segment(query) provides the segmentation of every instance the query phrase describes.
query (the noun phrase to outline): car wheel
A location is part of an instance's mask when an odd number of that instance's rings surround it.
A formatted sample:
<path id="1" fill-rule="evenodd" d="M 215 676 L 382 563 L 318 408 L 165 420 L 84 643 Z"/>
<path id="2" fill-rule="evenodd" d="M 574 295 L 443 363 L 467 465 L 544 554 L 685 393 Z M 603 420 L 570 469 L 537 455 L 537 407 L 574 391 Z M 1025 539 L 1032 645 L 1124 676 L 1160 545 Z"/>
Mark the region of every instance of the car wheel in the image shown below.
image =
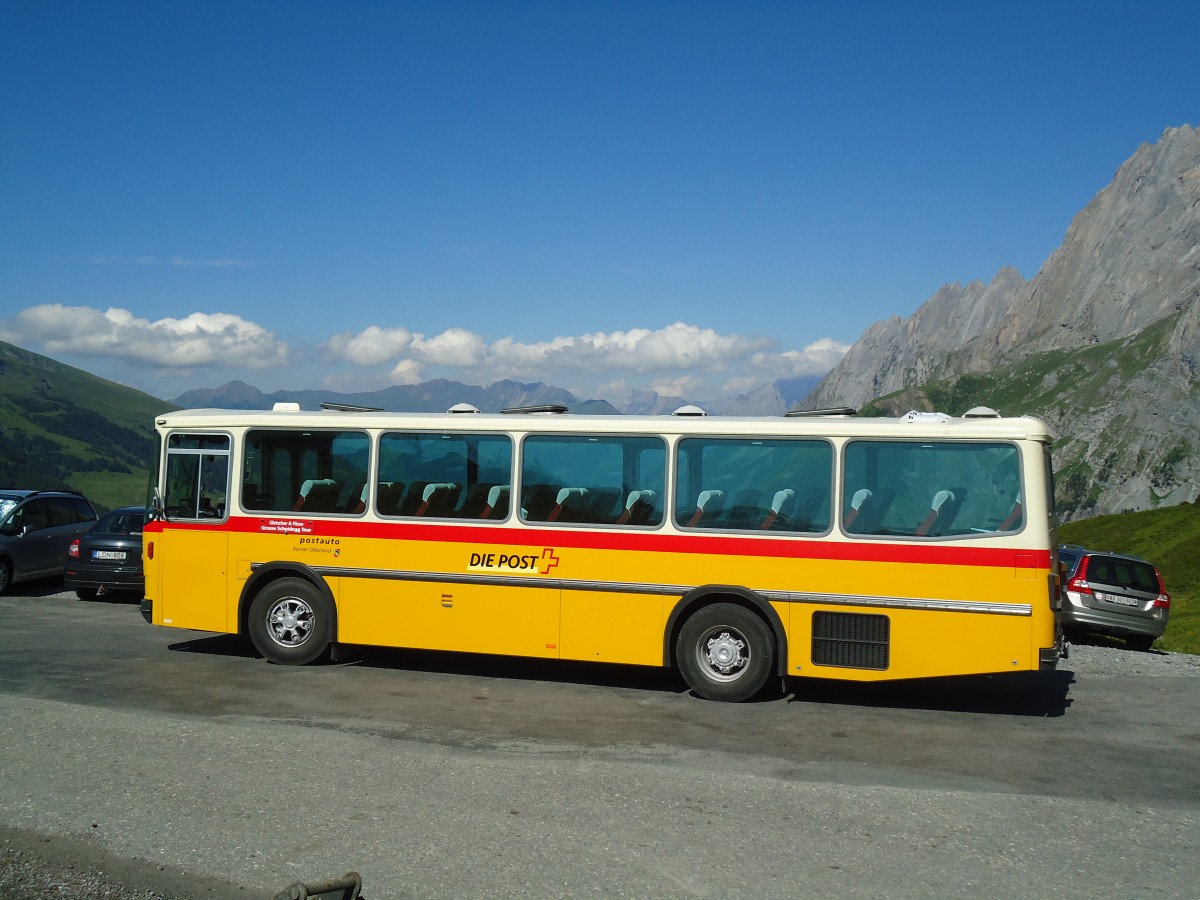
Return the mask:
<path id="1" fill-rule="evenodd" d="M 1146 652 L 1150 651 L 1156 639 L 1154 637 L 1138 635 L 1140 636 L 1130 636 L 1125 638 L 1125 644 L 1129 649 L 1141 652 Z"/>
<path id="2" fill-rule="evenodd" d="M 746 608 L 730 603 L 715 603 L 699 610 L 687 619 L 680 632 L 676 647 L 676 656 L 680 673 L 696 694 L 708 700 L 736 702 L 752 698 L 763 689 L 774 668 L 775 644 L 771 631 L 763 619 Z"/>
<path id="3" fill-rule="evenodd" d="M 88 601 L 97 599 L 98 594 L 98 590 L 94 588 L 79 588 L 75 590 L 75 592 L 78 599 Z"/>
<path id="4" fill-rule="evenodd" d="M 7 593 L 11 585 L 12 577 L 12 569 L 10 563 L 6 560 L 0 560 L 0 595 Z"/>
<path id="5" fill-rule="evenodd" d="M 248 631 L 254 645 L 263 656 L 277 664 L 304 665 L 317 659 L 328 649 L 333 637 L 333 609 L 325 596 L 309 581 L 298 578 L 282 578 L 267 585 L 254 599 L 249 610 Z"/>

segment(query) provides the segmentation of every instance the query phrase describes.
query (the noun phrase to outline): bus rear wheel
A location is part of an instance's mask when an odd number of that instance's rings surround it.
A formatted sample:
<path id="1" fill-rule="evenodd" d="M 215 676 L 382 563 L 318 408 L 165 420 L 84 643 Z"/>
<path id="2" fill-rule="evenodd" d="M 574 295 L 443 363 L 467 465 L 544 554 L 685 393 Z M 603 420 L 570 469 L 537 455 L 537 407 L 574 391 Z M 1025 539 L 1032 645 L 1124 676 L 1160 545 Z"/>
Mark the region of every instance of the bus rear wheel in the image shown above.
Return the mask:
<path id="1" fill-rule="evenodd" d="M 251 604 L 248 621 L 249 634 L 257 650 L 271 662 L 287 665 L 304 665 L 317 659 L 328 649 L 333 637 L 333 614 L 329 602 L 313 584 L 301 578 L 283 578 L 269 584 L 260 591 Z"/>
<path id="2" fill-rule="evenodd" d="M 769 628 L 762 618 L 744 607 L 729 603 L 715 603 L 699 610 L 688 618 L 680 631 L 676 646 L 676 658 L 681 675 L 696 694 L 703 698 L 716 701 L 737 702 L 750 699 L 761 692 L 774 669 L 775 643 Z"/>

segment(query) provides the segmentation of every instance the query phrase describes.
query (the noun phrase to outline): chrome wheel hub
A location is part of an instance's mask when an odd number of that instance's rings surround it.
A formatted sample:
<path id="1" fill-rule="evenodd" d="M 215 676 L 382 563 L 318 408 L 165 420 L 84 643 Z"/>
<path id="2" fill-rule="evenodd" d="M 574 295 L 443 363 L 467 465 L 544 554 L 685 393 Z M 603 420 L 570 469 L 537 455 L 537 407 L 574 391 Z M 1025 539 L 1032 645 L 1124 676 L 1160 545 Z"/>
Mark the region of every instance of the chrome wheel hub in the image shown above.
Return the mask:
<path id="1" fill-rule="evenodd" d="M 295 647 L 301 645 L 311 636 L 314 625 L 314 613 L 309 604 L 297 597 L 285 597 L 275 602 L 267 612 L 267 630 L 272 640 L 284 647 Z"/>
<path id="2" fill-rule="evenodd" d="M 706 667 L 711 677 L 724 681 L 734 680 L 741 675 L 750 658 L 745 638 L 735 630 L 726 628 L 716 628 L 710 632 L 699 648 L 701 661 Z"/>

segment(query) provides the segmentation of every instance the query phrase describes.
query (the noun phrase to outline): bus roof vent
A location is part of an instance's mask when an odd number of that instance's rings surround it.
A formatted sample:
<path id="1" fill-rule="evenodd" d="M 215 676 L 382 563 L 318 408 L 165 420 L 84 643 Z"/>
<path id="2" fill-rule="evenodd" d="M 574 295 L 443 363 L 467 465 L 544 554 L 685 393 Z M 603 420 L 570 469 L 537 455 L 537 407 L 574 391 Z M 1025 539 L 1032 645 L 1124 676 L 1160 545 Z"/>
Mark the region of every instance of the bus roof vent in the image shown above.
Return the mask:
<path id="1" fill-rule="evenodd" d="M 448 413 L 457 414 L 477 414 L 481 412 L 477 407 L 469 403 L 463 402 L 450 407 L 447 411 Z"/>
<path id="2" fill-rule="evenodd" d="M 961 418 L 967 419 L 986 418 L 1000 418 L 1000 414 L 995 410 L 991 408 L 983 406 L 978 406 L 966 411 Z"/>
<path id="3" fill-rule="evenodd" d="M 857 415 L 857 410 L 850 407 L 839 407 L 833 408 L 810 410 L 796 409 L 790 410 L 785 413 L 785 417 L 808 417 L 835 416 L 848 417 Z"/>
<path id="4" fill-rule="evenodd" d="M 705 410 L 698 406 L 689 404 L 679 407 L 671 415 L 685 417 L 701 417 L 709 415 Z"/>
<path id="5" fill-rule="evenodd" d="M 949 421 L 952 417 L 945 413 L 937 412 L 926 412 L 913 410 L 900 417 L 900 422 L 911 423 L 915 423 L 920 422 L 925 423 L 944 422 Z"/>
<path id="6" fill-rule="evenodd" d="M 300 412 L 300 404 L 296 402 L 275 402 L 272 407 L 272 411 L 281 412 Z"/>
<path id="7" fill-rule="evenodd" d="M 501 413 L 506 414 L 529 414 L 560 415 L 568 412 L 568 407 L 561 404 L 546 404 L 542 405 L 537 405 L 518 407 L 512 407 L 501 409 Z"/>
<path id="8" fill-rule="evenodd" d="M 320 405 L 321 410 L 344 412 L 381 412 L 384 408 L 349 404 L 327 401 L 323 401 Z"/>

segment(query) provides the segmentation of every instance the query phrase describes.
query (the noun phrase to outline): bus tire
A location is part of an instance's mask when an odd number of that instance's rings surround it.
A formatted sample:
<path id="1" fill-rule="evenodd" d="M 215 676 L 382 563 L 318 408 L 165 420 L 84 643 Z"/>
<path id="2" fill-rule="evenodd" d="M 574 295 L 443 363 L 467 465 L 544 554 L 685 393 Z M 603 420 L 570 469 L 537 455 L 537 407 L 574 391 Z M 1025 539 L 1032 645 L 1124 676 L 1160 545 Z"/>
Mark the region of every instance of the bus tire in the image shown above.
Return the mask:
<path id="1" fill-rule="evenodd" d="M 333 610 L 324 595 L 309 581 L 299 578 L 281 578 L 266 585 L 255 597 L 251 604 L 248 619 L 248 630 L 252 641 L 259 652 L 271 662 L 284 665 L 305 665 L 319 658 L 330 646 L 333 636 Z"/>
<path id="2" fill-rule="evenodd" d="M 762 618 L 744 607 L 730 603 L 715 603 L 704 607 L 688 617 L 680 630 L 676 646 L 676 657 L 679 670 L 684 679 L 697 695 L 707 700 L 735 702 L 751 699 L 762 690 L 773 672 L 776 649 L 771 630 Z"/>

